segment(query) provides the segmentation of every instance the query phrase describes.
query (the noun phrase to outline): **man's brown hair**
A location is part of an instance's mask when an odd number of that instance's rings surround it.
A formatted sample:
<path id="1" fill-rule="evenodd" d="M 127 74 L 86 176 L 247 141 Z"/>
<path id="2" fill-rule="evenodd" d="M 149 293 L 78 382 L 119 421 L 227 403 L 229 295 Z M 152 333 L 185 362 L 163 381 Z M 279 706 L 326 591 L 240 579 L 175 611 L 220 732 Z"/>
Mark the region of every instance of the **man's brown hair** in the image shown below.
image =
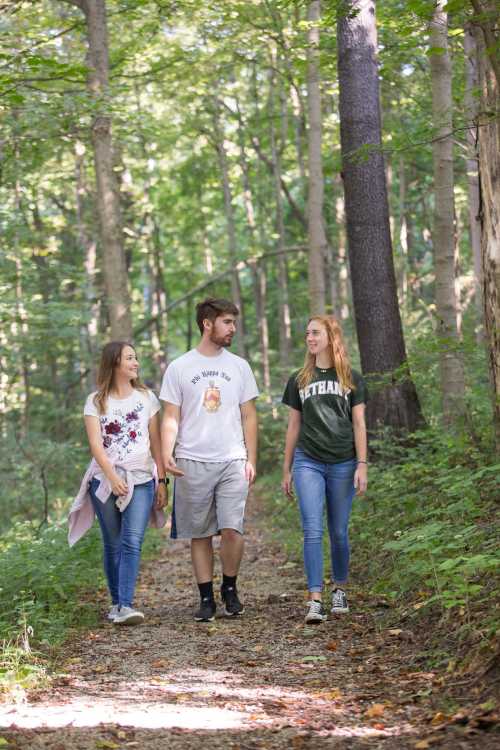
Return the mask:
<path id="1" fill-rule="evenodd" d="M 196 321 L 202 336 L 204 331 L 203 322 L 206 318 L 213 323 L 216 318 L 228 313 L 235 316 L 239 316 L 239 311 L 236 305 L 231 300 L 209 297 L 196 305 Z"/>

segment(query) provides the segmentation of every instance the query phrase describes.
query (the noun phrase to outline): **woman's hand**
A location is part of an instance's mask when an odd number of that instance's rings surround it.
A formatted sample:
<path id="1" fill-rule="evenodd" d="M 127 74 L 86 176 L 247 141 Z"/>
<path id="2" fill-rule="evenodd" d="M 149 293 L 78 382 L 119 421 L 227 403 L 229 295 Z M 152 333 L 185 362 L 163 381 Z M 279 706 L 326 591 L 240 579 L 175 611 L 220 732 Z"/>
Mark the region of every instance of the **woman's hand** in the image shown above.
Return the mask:
<path id="1" fill-rule="evenodd" d="M 359 463 L 355 471 L 354 478 L 354 486 L 357 491 L 357 494 L 362 494 L 366 491 L 367 487 L 367 463 Z"/>
<path id="2" fill-rule="evenodd" d="M 154 507 L 157 509 L 161 509 L 165 507 L 168 503 L 168 492 L 167 487 L 163 482 L 158 484 L 156 490 Z"/>
<path id="3" fill-rule="evenodd" d="M 281 486 L 283 490 L 289 498 L 293 498 L 293 482 L 292 475 L 291 471 L 284 471 Z"/>
<path id="4" fill-rule="evenodd" d="M 128 491 L 128 486 L 125 481 L 118 474 L 114 473 L 107 478 L 110 484 L 112 493 L 116 496 L 123 496 L 127 495 Z"/>

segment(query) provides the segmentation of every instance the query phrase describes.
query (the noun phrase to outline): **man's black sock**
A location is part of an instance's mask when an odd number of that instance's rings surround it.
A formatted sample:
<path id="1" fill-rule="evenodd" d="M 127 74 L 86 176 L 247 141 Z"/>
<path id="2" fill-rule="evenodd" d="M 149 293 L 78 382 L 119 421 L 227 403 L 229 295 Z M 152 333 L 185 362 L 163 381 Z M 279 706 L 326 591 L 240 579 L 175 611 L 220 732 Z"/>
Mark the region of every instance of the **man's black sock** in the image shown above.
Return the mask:
<path id="1" fill-rule="evenodd" d="M 235 588 L 236 586 L 236 582 L 237 576 L 228 576 L 224 574 L 223 575 L 222 589 Z"/>
<path id="2" fill-rule="evenodd" d="M 207 582 L 198 584 L 201 599 L 205 599 L 207 598 L 213 600 L 214 598 L 213 588 L 213 584 L 212 580 Z"/>

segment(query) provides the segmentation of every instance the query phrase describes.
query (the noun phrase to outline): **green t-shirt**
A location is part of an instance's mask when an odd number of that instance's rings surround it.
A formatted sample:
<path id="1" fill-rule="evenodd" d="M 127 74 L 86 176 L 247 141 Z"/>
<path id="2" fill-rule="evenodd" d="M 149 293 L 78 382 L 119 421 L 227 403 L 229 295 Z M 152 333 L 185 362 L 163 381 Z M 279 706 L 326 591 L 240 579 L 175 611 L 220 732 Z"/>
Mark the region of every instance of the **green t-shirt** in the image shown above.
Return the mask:
<path id="1" fill-rule="evenodd" d="M 314 459 L 322 462 L 335 463 L 355 458 L 355 448 L 352 421 L 352 407 L 367 401 L 368 395 L 365 381 L 361 375 L 353 370 L 351 375 L 356 389 L 343 392 L 334 368 L 322 369 L 316 367 L 312 380 L 306 388 L 299 389 L 297 383 L 298 371 L 289 378 L 282 400 L 283 403 L 301 412 L 301 426 L 297 446 Z"/>

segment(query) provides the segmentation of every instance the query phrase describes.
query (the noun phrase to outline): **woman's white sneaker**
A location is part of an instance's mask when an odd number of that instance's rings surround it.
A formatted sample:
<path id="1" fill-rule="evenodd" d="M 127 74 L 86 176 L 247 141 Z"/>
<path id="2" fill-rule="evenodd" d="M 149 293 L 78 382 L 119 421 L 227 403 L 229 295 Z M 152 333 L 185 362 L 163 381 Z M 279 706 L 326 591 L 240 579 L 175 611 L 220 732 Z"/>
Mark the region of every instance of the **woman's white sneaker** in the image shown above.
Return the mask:
<path id="1" fill-rule="evenodd" d="M 342 589 L 338 588 L 333 591 L 332 596 L 332 601 L 331 612 L 335 614 L 340 613 L 345 613 L 349 612 L 349 608 L 345 592 Z"/>
<path id="2" fill-rule="evenodd" d="M 307 611 L 305 617 L 305 623 L 318 623 L 322 622 L 327 619 L 327 615 L 324 609 L 321 601 L 315 600 L 310 600 L 307 604 Z"/>
<path id="3" fill-rule="evenodd" d="M 144 617 L 143 613 L 130 607 L 122 606 L 113 620 L 114 624 L 123 625 L 135 625 L 140 623 L 144 621 Z"/>

